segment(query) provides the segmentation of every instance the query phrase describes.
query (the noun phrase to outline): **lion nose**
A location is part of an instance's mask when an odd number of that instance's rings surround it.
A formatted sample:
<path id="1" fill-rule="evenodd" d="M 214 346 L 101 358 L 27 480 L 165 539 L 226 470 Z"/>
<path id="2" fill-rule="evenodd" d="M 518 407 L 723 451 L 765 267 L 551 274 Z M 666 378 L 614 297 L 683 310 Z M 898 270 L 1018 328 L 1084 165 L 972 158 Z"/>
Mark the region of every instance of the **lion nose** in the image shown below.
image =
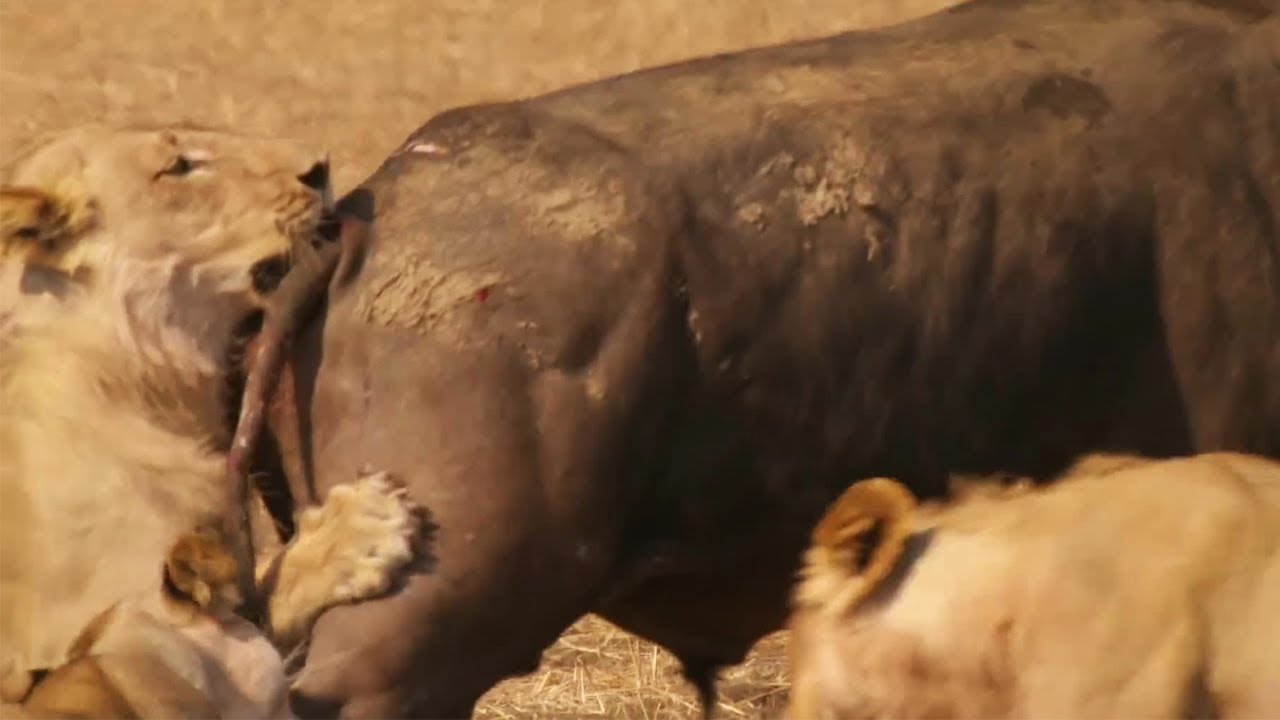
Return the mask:
<path id="1" fill-rule="evenodd" d="M 318 192 L 323 192 L 329 188 L 329 163 L 327 159 L 323 159 L 314 163 L 307 171 L 297 176 L 298 180 L 305 186 Z"/>

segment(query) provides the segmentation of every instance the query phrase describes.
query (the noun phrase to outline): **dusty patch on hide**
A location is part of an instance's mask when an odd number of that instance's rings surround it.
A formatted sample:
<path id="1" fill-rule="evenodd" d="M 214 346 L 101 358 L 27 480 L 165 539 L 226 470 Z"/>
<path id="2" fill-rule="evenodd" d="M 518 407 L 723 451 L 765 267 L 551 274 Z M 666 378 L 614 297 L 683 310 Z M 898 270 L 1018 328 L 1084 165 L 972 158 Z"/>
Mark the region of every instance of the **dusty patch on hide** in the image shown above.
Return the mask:
<path id="1" fill-rule="evenodd" d="M 757 176 L 763 176 L 772 174 L 779 171 L 788 171 L 795 167 L 796 161 L 793 155 L 789 152 L 783 151 L 771 158 L 762 165 L 757 172 Z"/>
<path id="2" fill-rule="evenodd" d="M 571 240 L 588 240 L 606 236 L 618 242 L 627 241 L 624 236 L 607 231 L 619 225 L 625 212 L 624 190 L 620 179 L 615 178 L 599 178 L 592 182 L 577 182 L 566 185 L 554 185 L 542 191 L 526 191 L 522 198 L 532 215 L 545 228 L 555 233 L 556 237 Z"/>
<path id="3" fill-rule="evenodd" d="M 780 199 L 789 195 L 794 199 L 796 218 L 807 228 L 830 216 L 844 216 L 853 208 L 872 208 L 887 201 L 891 194 L 888 179 L 888 163 L 883 157 L 867 151 L 865 144 L 845 138 L 823 156 L 801 161 L 785 150 L 764 162 L 756 172 L 757 177 L 789 174 L 790 185 L 782 190 Z M 744 203 L 739 210 L 739 217 L 748 221 L 758 214 L 750 206 L 758 203 Z"/>
<path id="4" fill-rule="evenodd" d="M 824 218 L 832 215 L 843 216 L 853 207 L 870 208 L 877 206 L 885 199 L 884 184 L 886 172 L 883 161 L 879 161 L 859 144 L 847 141 L 838 144 L 818 166 L 806 163 L 797 164 L 793 170 L 797 219 L 805 226 L 812 226 Z"/>
<path id="5" fill-rule="evenodd" d="M 867 247 L 867 262 L 877 261 L 893 233 L 892 218 L 906 198 L 907 189 L 901 178 L 894 173 L 891 159 L 881 153 L 870 151 L 868 143 L 844 138 L 823 155 L 801 161 L 785 150 L 764 162 L 756 172 L 757 177 L 771 176 L 783 187 L 763 203 L 758 195 L 740 197 L 735 213 L 739 221 L 760 231 L 769 226 L 771 206 L 784 213 L 787 200 L 793 204 L 795 220 L 805 227 L 814 227 L 826 218 L 855 216 L 861 236 Z"/>
<path id="6" fill-rule="evenodd" d="M 767 225 L 766 211 L 764 205 L 758 202 L 749 202 L 738 209 L 737 215 L 740 221 L 750 225 L 759 230 L 763 230 Z"/>
<path id="7" fill-rule="evenodd" d="M 436 328 L 440 320 L 457 308 L 469 304 L 486 302 L 493 290 L 502 280 L 502 275 L 491 271 L 443 270 L 415 254 L 401 250 L 389 250 L 377 261 L 384 269 L 375 275 L 379 281 L 362 285 L 356 301 L 356 312 L 364 321 L 389 326 L 397 326 L 423 332 Z"/>

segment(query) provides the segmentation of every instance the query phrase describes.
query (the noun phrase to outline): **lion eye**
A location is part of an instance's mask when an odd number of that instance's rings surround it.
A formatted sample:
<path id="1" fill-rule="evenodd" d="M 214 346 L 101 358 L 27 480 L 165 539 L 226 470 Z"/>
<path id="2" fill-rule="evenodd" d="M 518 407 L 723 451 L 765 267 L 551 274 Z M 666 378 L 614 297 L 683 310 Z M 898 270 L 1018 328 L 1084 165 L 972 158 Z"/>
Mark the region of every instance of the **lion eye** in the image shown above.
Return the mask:
<path id="1" fill-rule="evenodd" d="M 192 159 L 184 155 L 178 155 L 169 165 L 158 173 L 156 177 L 167 176 L 183 176 L 190 173 L 202 165 L 203 162 Z"/>

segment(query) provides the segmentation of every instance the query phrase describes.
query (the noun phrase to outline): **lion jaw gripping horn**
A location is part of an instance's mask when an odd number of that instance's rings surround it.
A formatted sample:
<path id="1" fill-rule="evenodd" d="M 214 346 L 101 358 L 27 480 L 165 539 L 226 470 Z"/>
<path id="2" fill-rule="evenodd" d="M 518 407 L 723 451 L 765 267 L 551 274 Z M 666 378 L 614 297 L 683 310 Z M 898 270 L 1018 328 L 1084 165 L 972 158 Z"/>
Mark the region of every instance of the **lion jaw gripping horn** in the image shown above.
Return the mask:
<path id="1" fill-rule="evenodd" d="M 87 280 L 93 274 L 115 269 L 116 274 L 130 271 L 129 263 L 175 261 L 198 286 L 194 291 L 235 298 L 257 307 L 278 282 L 296 245 L 312 241 L 333 208 L 328 159 L 283 141 L 204 129 L 133 127 L 90 125 L 55 134 L 18 159 L 0 191 L 0 259 Z"/>
<path id="2" fill-rule="evenodd" d="M 24 684 L 8 682 L 31 671 L 61 667 L 76 636 L 105 609 L 152 591 L 173 537 L 226 515 L 230 540 L 244 540 L 234 526 L 244 499 L 239 487 L 223 483 L 219 437 L 225 437 L 222 364 L 235 327 L 267 303 L 266 294 L 291 255 L 304 255 L 331 211 L 327 163 L 299 159 L 292 146 L 214 131 L 89 127 L 61 133 L 18 160 L 0 193 L 0 260 L 6 291 L 0 310 L 15 323 L 4 332 L 0 385 L 6 411 L 0 419 L 5 521 L 2 541 L 4 697 L 25 694 Z M 271 600 L 270 629 L 295 631 L 325 597 L 310 575 L 281 595 L 305 614 L 284 612 Z M 67 292 L 37 314 L 25 275 L 37 273 Z M 354 562 L 365 581 L 383 582 L 404 562 L 399 551 L 385 555 L 376 567 Z M 375 545 L 400 548 L 408 519 L 377 530 Z M 340 600 L 353 600 L 380 589 L 334 577 Z M 402 496 L 371 485 L 374 506 L 401 508 Z M 53 563 L 33 537 L 54 537 L 63 547 Z M 236 570 L 252 575 L 253 562 L 237 547 Z M 317 527 L 332 535 L 331 522 Z"/>

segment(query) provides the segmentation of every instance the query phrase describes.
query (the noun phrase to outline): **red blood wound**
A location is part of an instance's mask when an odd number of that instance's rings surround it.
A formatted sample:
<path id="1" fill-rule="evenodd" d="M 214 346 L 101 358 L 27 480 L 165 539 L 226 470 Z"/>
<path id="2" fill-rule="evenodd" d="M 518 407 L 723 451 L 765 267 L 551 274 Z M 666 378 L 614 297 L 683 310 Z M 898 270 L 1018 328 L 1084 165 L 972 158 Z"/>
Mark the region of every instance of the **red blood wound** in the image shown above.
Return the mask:
<path id="1" fill-rule="evenodd" d="M 486 286 L 476 291 L 474 295 L 476 301 L 482 303 L 486 302 L 488 300 L 491 290 L 491 286 Z"/>

